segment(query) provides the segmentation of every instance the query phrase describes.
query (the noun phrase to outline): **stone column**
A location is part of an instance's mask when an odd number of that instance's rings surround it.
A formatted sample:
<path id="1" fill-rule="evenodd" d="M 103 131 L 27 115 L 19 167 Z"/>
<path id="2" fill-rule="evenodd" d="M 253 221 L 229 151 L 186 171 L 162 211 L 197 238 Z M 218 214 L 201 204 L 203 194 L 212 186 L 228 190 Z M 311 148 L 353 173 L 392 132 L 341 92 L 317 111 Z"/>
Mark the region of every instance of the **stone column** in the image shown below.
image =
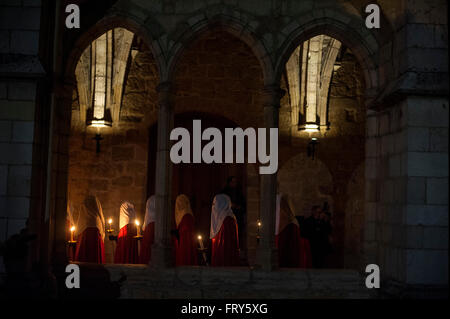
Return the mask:
<path id="1" fill-rule="evenodd" d="M 68 231 L 66 223 L 67 215 L 67 192 L 68 178 L 69 156 L 69 139 L 71 123 L 70 124 L 73 91 L 76 87 L 76 83 L 74 79 L 66 79 L 62 85 L 58 85 L 55 91 L 54 102 L 52 107 L 51 124 L 49 131 L 49 147 L 48 166 L 47 197 L 47 201 L 45 217 L 46 225 L 48 222 L 49 232 L 49 249 L 53 264 L 64 266 L 68 263 L 67 256 L 66 235 Z"/>
<path id="2" fill-rule="evenodd" d="M 161 82 L 158 87 L 158 123 L 156 164 L 155 185 L 156 207 L 155 234 L 155 240 L 152 248 L 151 265 L 155 267 L 170 267 L 174 265 L 172 249 L 171 232 L 174 217 L 171 203 L 172 169 L 172 164 L 170 158 L 170 133 L 173 127 L 173 95 L 172 86 L 170 82 Z"/>
<path id="3" fill-rule="evenodd" d="M 257 248 L 256 266 L 266 270 L 272 270 L 278 268 L 278 257 L 277 250 L 275 246 L 275 230 L 277 179 L 277 173 L 271 174 L 260 175 L 260 218 L 262 223 L 261 234 L 262 237 Z M 263 91 L 263 101 L 265 125 L 267 129 L 266 134 L 266 139 L 267 145 L 270 145 L 269 132 L 269 128 L 277 128 L 279 121 L 279 114 L 280 100 L 285 92 L 275 85 L 273 86 L 266 86 Z"/>

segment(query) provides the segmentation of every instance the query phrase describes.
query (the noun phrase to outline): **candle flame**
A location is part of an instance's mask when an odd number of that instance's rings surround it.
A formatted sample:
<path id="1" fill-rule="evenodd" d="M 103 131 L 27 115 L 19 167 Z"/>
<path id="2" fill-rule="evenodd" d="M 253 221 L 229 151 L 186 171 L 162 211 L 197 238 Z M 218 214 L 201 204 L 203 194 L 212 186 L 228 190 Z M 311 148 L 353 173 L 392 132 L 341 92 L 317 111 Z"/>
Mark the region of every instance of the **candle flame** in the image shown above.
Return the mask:
<path id="1" fill-rule="evenodd" d="M 112 218 L 109 218 L 108 221 L 109 224 L 112 224 Z"/>
<path id="2" fill-rule="evenodd" d="M 139 226 L 140 224 L 138 220 L 136 218 L 135 222 L 136 226 Z"/>
<path id="3" fill-rule="evenodd" d="M 261 222 L 259 220 L 257 224 L 259 226 L 261 226 Z"/>
<path id="4" fill-rule="evenodd" d="M 72 226 L 70 229 L 71 232 L 74 232 L 75 230 L 75 226 Z"/>
<path id="5" fill-rule="evenodd" d="M 198 235 L 198 239 L 201 240 L 202 238 L 202 236 L 200 235 Z"/>

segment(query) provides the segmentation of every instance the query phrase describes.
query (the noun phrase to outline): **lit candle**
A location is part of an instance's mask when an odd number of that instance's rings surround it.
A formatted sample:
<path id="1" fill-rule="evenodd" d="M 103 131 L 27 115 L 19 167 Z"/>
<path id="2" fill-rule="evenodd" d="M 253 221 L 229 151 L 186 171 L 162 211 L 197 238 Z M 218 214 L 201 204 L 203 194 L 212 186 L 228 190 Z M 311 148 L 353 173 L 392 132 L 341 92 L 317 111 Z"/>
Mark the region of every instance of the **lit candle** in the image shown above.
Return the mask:
<path id="1" fill-rule="evenodd" d="M 137 236 L 140 236 L 140 231 L 139 226 L 140 224 L 138 220 L 136 218 L 135 222 L 137 230 Z"/>
<path id="2" fill-rule="evenodd" d="M 112 232 L 112 218 L 109 218 L 108 220 L 109 228 L 108 230 L 110 231 L 108 232 Z"/>
<path id="3" fill-rule="evenodd" d="M 75 226 L 72 226 L 70 229 L 71 234 L 71 238 L 70 241 L 73 242 L 74 241 L 73 236 L 73 234 L 75 230 Z"/>
<path id="4" fill-rule="evenodd" d="M 258 229 L 257 228 L 258 232 L 258 237 L 260 233 L 261 222 L 259 219 L 257 223 Z"/>
<path id="5" fill-rule="evenodd" d="M 203 251 L 204 247 L 203 245 L 202 236 L 201 235 L 198 235 L 199 245 L 200 243 L 200 247 Z"/>

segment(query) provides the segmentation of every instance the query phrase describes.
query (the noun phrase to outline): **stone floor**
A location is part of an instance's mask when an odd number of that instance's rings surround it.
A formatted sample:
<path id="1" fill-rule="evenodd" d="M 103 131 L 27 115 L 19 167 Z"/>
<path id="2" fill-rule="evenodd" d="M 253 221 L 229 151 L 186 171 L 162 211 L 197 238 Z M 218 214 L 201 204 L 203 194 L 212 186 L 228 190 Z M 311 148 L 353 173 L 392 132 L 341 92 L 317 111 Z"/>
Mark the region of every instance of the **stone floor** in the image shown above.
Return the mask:
<path id="1" fill-rule="evenodd" d="M 193 298 L 219 299 L 224 298 L 287 299 L 314 298 L 369 298 L 374 297 L 373 292 L 365 288 L 363 277 L 356 270 L 337 270 L 333 269 L 319 270 L 302 270 L 282 269 L 271 272 L 241 267 L 229 268 L 191 267 L 181 267 L 166 269 L 156 269 L 142 265 L 121 265 L 105 264 L 105 268 L 109 272 L 111 282 L 121 281 L 120 287 L 120 298 L 178 298 L 182 299 Z"/>

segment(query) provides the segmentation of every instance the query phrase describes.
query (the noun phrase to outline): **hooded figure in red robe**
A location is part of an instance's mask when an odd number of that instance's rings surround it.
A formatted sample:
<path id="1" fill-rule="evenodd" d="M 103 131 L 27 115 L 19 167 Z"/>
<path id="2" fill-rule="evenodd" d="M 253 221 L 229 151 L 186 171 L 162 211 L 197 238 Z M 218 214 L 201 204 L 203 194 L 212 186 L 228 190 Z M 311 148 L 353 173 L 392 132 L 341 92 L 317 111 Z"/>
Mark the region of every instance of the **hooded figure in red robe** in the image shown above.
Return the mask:
<path id="1" fill-rule="evenodd" d="M 290 267 L 311 268 L 311 255 L 309 242 L 307 239 L 301 238 L 299 224 L 288 203 L 287 199 L 278 193 L 277 197 L 275 239 L 278 250 L 279 264 L 280 267 Z"/>
<path id="2" fill-rule="evenodd" d="M 214 197 L 212 206 L 210 236 L 212 241 L 211 260 L 211 266 L 239 266 L 239 250 L 238 229 L 236 219 L 231 208 L 231 200 L 226 194 L 219 194 Z"/>
<path id="3" fill-rule="evenodd" d="M 197 246 L 194 231 L 194 217 L 190 205 L 189 199 L 186 195 L 182 194 L 176 197 L 175 212 L 175 220 L 178 233 L 178 239 L 176 242 L 176 266 L 187 265 L 197 265 Z"/>
<path id="4" fill-rule="evenodd" d="M 143 238 L 141 243 L 140 254 L 140 263 L 144 264 L 148 264 L 151 259 L 151 250 L 154 240 L 154 228 L 155 224 L 156 204 L 156 198 L 154 194 L 146 201 L 146 211 L 142 228 L 143 228 Z"/>
<path id="5" fill-rule="evenodd" d="M 134 205 L 126 201 L 121 204 L 120 210 L 119 225 L 120 229 L 117 240 L 117 245 L 115 253 L 114 262 L 117 263 L 131 264 L 135 264 L 139 263 L 138 250 L 138 240 L 133 237 L 137 235 L 137 229 L 134 223 L 136 216 Z"/>
<path id="6" fill-rule="evenodd" d="M 105 227 L 105 222 L 100 202 L 95 196 L 87 196 L 82 204 L 79 208 L 78 222 L 75 230 L 75 234 L 77 238 L 77 243 L 75 255 L 75 260 L 81 262 L 104 263 L 104 249 Z"/>

